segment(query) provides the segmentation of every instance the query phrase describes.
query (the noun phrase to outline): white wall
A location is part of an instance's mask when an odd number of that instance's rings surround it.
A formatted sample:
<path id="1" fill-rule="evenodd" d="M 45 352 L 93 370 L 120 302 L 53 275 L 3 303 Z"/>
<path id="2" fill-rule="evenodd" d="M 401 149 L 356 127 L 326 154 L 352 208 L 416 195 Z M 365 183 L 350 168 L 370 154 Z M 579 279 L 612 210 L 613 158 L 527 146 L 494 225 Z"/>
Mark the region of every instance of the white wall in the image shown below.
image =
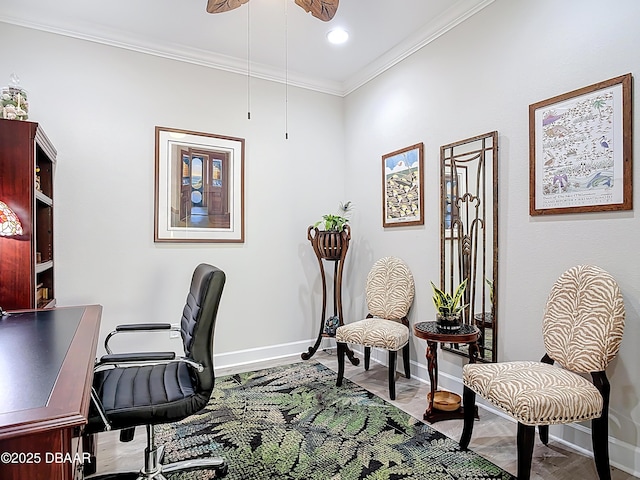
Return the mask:
<path id="1" fill-rule="evenodd" d="M 550 0 L 518 1 L 499 0 L 347 97 L 345 102 L 347 178 L 346 194 L 358 207 L 352 224 L 355 235 L 349 285 L 357 290 L 373 260 L 388 253 L 402 256 L 413 269 L 417 287 L 411 322 L 434 319 L 429 280 L 439 278 L 439 146 L 495 130 L 499 131 L 499 223 L 499 317 L 500 321 L 499 360 L 540 359 L 544 351 L 541 334 L 541 312 L 552 283 L 568 267 L 582 263 L 594 263 L 613 273 L 621 287 L 626 305 L 627 325 L 620 354 L 607 371 L 612 385 L 610 434 L 613 438 L 612 460 L 629 471 L 640 472 L 640 377 L 639 320 L 640 300 L 640 257 L 637 252 L 639 189 L 634 194 L 635 211 L 530 217 L 529 208 L 528 106 L 532 103 L 629 72 L 640 76 L 640 2 L 617 0 L 604 4 L 599 1 L 567 0 L 560 2 Z M 383 229 L 381 218 L 381 155 L 418 142 L 425 143 L 425 226 Z M 462 358 L 446 352 L 440 354 L 441 380 L 459 390 Z M 554 428 L 551 433 L 590 450 L 590 441 L 582 428 Z M 424 365 L 425 342 L 413 338 L 415 360 Z M 351 304 L 348 317 L 362 314 L 362 301 Z M 640 132 L 635 121 L 633 150 L 640 152 Z M 639 168 L 634 169 L 635 185 L 640 185 Z M 634 100 L 634 112 L 640 111 L 637 94 Z"/>
<path id="2" fill-rule="evenodd" d="M 539 359 L 543 350 L 540 328 L 541 311 L 551 284 L 570 265 L 593 262 L 610 271 L 620 283 L 627 307 L 627 325 L 620 355 L 608 370 L 612 385 L 610 424 L 612 461 L 628 471 L 640 473 L 640 430 L 639 327 L 640 259 L 634 247 L 640 228 L 636 211 L 538 217 L 528 216 L 528 104 L 628 72 L 637 75 L 640 64 L 640 3 L 634 0 L 513 1 L 499 0 L 344 99 L 289 87 L 289 140 L 284 140 L 284 86 L 254 79 L 252 86 L 252 120 L 246 120 L 246 77 L 3 24 L 0 29 L 0 84 L 15 70 L 30 94 L 32 120 L 41 122 L 59 151 L 55 221 L 58 304 L 99 303 L 104 305 L 103 335 L 119 322 L 178 320 L 191 271 L 200 260 L 216 264 L 229 274 L 216 333 L 216 355 L 222 364 L 302 351 L 316 334 L 320 305 L 320 282 L 316 261 L 306 237 L 306 227 L 343 200 L 354 201 L 353 238 L 345 271 L 344 298 L 347 321 L 364 314 L 363 281 L 374 259 L 389 254 L 402 256 L 413 269 L 418 287 L 411 322 L 433 319 L 429 280 L 439 278 L 438 158 L 440 145 L 497 129 L 500 136 L 500 360 Z M 246 243 L 242 245 L 153 244 L 154 125 L 237 136 L 246 138 Z M 424 227 L 383 229 L 381 218 L 381 155 L 418 142 L 425 142 L 426 215 Z M 445 353 L 439 358 L 443 386 L 460 389 L 461 357 Z M 551 432 L 578 446 L 591 449 L 583 428 L 565 427 Z M 413 339 L 412 358 L 424 378 L 424 341 Z M 166 348 L 166 338 L 148 343 Z M 640 136 L 636 125 L 634 146 L 637 153 Z"/>
<path id="3" fill-rule="evenodd" d="M 216 354 L 297 342 L 296 351 L 304 351 L 316 334 L 320 286 L 316 260 L 306 236 L 307 227 L 326 213 L 336 210 L 344 190 L 342 98 L 288 87 L 288 140 L 285 140 L 285 85 L 252 79 L 251 92 L 251 120 L 247 119 L 247 77 L 4 24 L 0 27 L 0 78 L 8 82 L 10 73 L 16 72 L 29 93 L 31 120 L 40 122 L 59 152 L 55 181 L 55 229 L 56 295 L 59 305 L 99 303 L 104 306 L 102 328 L 103 336 L 120 322 L 179 321 L 192 271 L 199 262 L 208 262 L 223 268 L 228 278 L 220 309 L 216 335 Z M 158 125 L 246 138 L 245 179 L 245 244 L 153 244 L 154 127 Z M 145 341 L 150 347 L 167 346 L 165 335 Z"/>

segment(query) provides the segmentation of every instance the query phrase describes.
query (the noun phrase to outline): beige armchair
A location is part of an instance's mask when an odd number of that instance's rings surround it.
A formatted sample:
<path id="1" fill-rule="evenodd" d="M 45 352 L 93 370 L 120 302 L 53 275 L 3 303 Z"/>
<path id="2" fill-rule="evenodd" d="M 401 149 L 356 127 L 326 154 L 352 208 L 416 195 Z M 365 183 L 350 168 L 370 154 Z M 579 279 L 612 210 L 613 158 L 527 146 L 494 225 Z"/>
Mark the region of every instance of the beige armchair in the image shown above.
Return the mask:
<path id="1" fill-rule="evenodd" d="M 596 266 L 576 266 L 563 273 L 553 286 L 544 311 L 542 331 L 546 353 L 540 362 L 520 361 L 489 364 L 468 364 L 463 369 L 464 392 L 463 397 L 465 416 L 460 445 L 466 450 L 471 440 L 475 399 L 478 394 L 517 420 L 517 479 L 529 480 L 536 426 L 543 444 L 548 444 L 549 425 L 571 423 L 592 420 L 592 442 L 596 468 L 601 480 L 610 479 L 608 444 L 608 410 L 610 386 L 604 370 L 618 352 L 623 332 L 625 312 L 623 299 L 616 281 L 609 273 Z M 591 373 L 593 384 L 580 374 Z"/>
<path id="2" fill-rule="evenodd" d="M 365 289 L 367 306 L 369 313 L 366 319 L 361 320 L 338 327 L 336 334 L 338 365 L 337 386 L 341 386 L 345 370 L 344 359 L 347 349 L 347 344 L 356 344 L 364 346 L 365 362 L 365 370 L 369 370 L 371 347 L 386 349 L 389 353 L 389 393 L 391 400 L 395 399 L 395 380 L 397 351 L 401 349 L 406 377 L 410 379 L 409 324 L 407 316 L 415 295 L 414 277 L 405 262 L 396 257 L 384 257 L 374 264 L 368 275 Z"/>

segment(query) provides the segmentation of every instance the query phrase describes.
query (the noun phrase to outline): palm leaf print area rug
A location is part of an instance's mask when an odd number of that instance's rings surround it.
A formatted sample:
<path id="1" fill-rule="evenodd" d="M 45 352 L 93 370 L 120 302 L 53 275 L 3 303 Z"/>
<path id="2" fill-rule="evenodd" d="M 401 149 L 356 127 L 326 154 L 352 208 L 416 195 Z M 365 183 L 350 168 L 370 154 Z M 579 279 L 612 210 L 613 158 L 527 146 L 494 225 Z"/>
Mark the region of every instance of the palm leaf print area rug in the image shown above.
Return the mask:
<path id="1" fill-rule="evenodd" d="M 165 444 L 165 463 L 192 458 L 221 455 L 226 459 L 229 469 L 226 478 L 231 480 L 299 479 L 303 480 L 408 479 L 433 480 L 495 479 L 516 480 L 513 476 L 471 451 L 461 452 L 458 443 L 364 389 L 345 379 L 341 388 L 335 386 L 336 373 L 319 363 L 304 362 L 218 378 L 211 400 L 203 411 L 180 422 L 156 426 L 157 445 Z M 193 471 L 188 473 L 165 475 L 173 480 L 214 478 L 214 472 Z"/>

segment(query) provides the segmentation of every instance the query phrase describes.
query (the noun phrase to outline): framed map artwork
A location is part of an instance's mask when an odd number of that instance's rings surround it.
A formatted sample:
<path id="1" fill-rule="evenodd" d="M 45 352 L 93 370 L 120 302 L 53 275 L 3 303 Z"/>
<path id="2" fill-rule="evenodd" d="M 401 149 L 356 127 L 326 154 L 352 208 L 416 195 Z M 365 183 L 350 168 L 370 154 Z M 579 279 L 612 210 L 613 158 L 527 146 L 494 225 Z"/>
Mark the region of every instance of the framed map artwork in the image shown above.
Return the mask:
<path id="1" fill-rule="evenodd" d="M 530 144 L 530 215 L 622 210 L 630 210 L 632 206 L 632 183 L 631 74 L 627 74 L 530 105 L 529 110 Z"/>

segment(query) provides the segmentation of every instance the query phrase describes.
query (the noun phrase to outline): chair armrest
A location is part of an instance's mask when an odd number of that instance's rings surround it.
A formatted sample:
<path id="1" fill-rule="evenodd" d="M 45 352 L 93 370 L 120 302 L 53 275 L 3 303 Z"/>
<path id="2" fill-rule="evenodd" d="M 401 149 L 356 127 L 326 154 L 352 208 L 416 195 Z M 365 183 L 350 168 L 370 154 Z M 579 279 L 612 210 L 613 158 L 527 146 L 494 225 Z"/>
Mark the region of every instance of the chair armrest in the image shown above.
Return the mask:
<path id="1" fill-rule="evenodd" d="M 112 354 L 113 352 L 109 346 L 109 342 L 114 335 L 121 333 L 128 333 L 162 331 L 180 331 L 180 324 L 173 325 L 169 323 L 138 323 L 136 324 L 127 324 L 117 325 L 115 329 L 108 334 L 104 342 L 104 347 L 108 354 Z"/>
<path id="2" fill-rule="evenodd" d="M 115 332 L 119 332 L 143 331 L 160 330 L 171 330 L 171 324 L 167 323 L 141 323 L 137 324 L 124 324 L 116 326 Z"/>
<path id="3" fill-rule="evenodd" d="M 103 366 L 114 365 L 119 365 L 125 363 L 135 364 L 146 363 L 166 363 L 175 361 L 179 362 L 186 363 L 199 372 L 205 371 L 203 365 L 185 357 L 176 357 L 175 352 L 137 352 L 131 353 L 110 354 L 102 356 L 98 362 L 94 365 L 94 372 Z"/>
<path id="4" fill-rule="evenodd" d="M 151 362 L 156 362 L 174 360 L 176 356 L 175 352 L 134 352 L 132 353 L 124 353 L 108 354 L 101 357 L 99 363 L 128 363 Z"/>

